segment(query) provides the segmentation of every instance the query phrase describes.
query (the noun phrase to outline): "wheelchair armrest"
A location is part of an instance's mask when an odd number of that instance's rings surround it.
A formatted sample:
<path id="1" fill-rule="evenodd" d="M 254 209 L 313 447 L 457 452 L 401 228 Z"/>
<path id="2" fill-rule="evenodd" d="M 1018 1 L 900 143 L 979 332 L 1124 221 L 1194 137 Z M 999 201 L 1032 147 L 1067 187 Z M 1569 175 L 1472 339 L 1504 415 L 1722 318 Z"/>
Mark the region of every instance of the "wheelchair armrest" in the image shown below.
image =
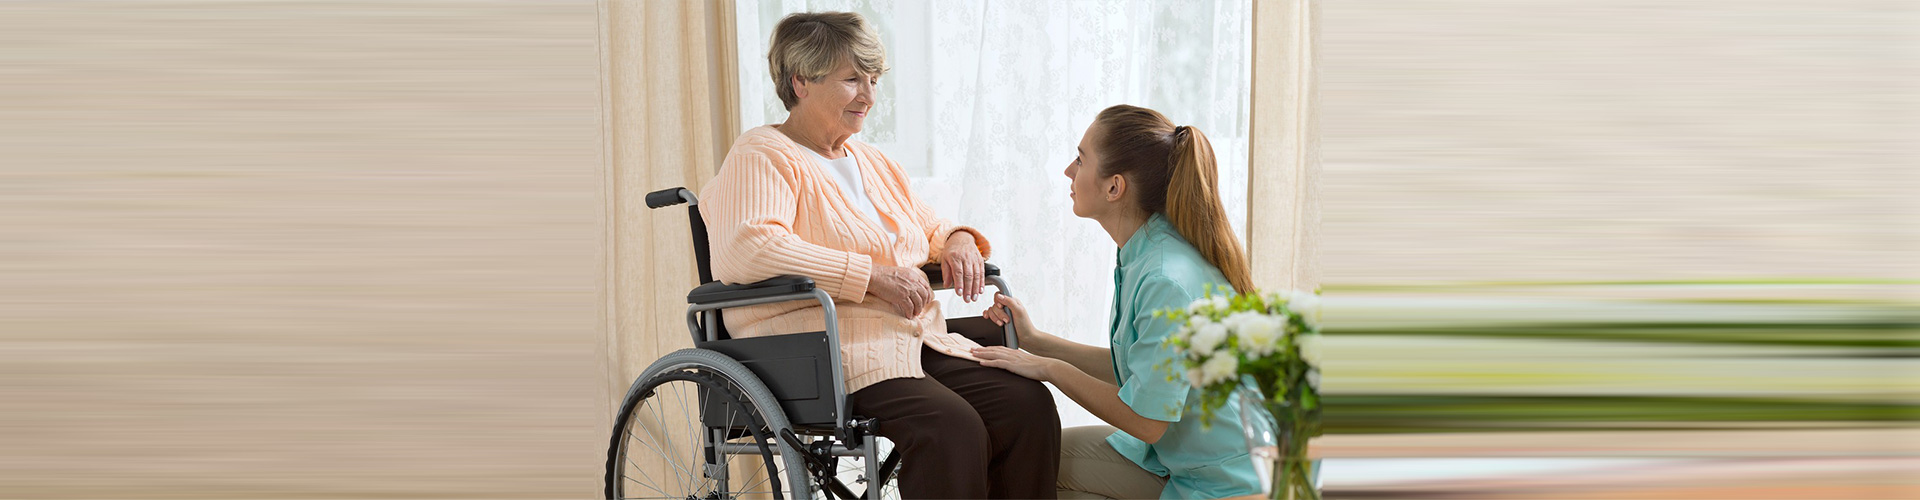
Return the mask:
<path id="1" fill-rule="evenodd" d="M 933 290 L 941 290 L 951 288 L 942 282 L 943 277 L 942 273 L 943 269 L 941 264 L 936 262 L 924 265 L 920 269 L 927 274 L 928 281 Z M 984 274 L 987 276 L 1000 276 L 1000 270 L 997 266 L 991 263 L 984 263 Z"/>
<path id="2" fill-rule="evenodd" d="M 788 275 L 773 278 L 754 283 L 729 285 L 718 281 L 706 283 L 696 288 L 688 294 L 687 299 L 690 304 L 705 304 L 732 300 L 762 298 L 797 293 L 806 293 L 815 290 L 815 282 L 807 277 Z"/>

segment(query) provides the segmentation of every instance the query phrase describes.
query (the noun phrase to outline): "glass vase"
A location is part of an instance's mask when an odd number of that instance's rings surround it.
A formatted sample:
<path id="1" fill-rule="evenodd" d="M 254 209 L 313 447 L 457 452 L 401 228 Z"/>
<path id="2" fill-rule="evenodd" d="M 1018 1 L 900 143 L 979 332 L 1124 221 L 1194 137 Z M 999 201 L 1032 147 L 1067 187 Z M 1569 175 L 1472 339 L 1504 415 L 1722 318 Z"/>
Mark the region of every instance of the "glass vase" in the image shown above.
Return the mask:
<path id="1" fill-rule="evenodd" d="M 1276 416 L 1285 414 L 1283 404 L 1267 400 L 1256 390 L 1242 387 L 1239 391 L 1241 425 L 1255 471 L 1259 476 L 1261 489 L 1266 498 L 1278 500 L 1319 500 L 1318 479 L 1320 461 L 1305 458 L 1305 442 L 1295 442 L 1296 433 L 1291 422 L 1283 422 Z"/>

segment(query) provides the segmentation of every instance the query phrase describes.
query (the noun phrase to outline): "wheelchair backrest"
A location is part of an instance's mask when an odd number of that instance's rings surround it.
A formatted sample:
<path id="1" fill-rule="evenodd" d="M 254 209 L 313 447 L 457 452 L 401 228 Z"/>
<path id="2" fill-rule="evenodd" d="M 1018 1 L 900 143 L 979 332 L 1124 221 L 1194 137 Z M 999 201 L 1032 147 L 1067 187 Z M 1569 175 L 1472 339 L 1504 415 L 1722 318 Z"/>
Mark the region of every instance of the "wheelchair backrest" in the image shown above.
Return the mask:
<path id="1" fill-rule="evenodd" d="M 708 233 L 699 209 L 697 197 L 689 190 L 683 187 L 677 187 L 649 193 L 644 199 L 651 210 L 686 203 L 699 281 L 702 284 L 714 282 L 711 272 Z M 727 339 L 731 338 L 725 327 L 721 310 L 711 311 L 711 319 L 720 339 Z M 699 332 L 691 332 L 698 341 Z"/>
<path id="2" fill-rule="evenodd" d="M 691 191 L 683 187 L 677 187 L 648 193 L 645 198 L 647 204 L 650 209 L 656 209 L 686 203 L 688 212 L 699 280 L 702 284 L 713 281 L 710 264 L 709 243 L 707 229 L 699 211 L 698 200 Z"/>

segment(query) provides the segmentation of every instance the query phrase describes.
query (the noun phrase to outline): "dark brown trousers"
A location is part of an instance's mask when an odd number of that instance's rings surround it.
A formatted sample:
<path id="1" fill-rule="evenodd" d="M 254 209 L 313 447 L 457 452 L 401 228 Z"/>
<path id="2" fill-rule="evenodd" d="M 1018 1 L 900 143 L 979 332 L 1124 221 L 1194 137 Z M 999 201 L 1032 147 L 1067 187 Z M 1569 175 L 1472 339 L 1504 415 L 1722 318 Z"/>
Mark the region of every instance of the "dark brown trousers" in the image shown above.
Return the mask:
<path id="1" fill-rule="evenodd" d="M 902 455 L 897 482 L 903 499 L 1057 498 L 1056 484 L 1062 429 L 1052 395 L 1041 383 L 972 361 L 950 357 L 922 347 L 922 367 L 930 377 L 918 379 L 890 379 L 859 390 L 849 397 L 852 413 L 880 420 L 877 433 L 893 442 Z"/>

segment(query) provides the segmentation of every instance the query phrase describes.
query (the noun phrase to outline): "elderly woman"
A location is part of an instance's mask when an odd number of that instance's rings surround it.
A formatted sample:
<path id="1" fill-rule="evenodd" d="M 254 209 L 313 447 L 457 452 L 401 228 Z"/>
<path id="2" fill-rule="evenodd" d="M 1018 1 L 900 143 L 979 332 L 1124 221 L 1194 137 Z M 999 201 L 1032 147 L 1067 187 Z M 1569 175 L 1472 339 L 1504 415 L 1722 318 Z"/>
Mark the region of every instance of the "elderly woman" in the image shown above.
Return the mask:
<path id="1" fill-rule="evenodd" d="M 873 89 L 888 66 L 877 33 L 859 15 L 850 13 L 803 13 L 787 16 L 775 27 L 768 57 L 777 92 L 790 114 L 783 123 L 748 130 L 734 143 L 715 179 L 701 192 L 702 212 L 710 232 L 715 278 L 728 283 L 754 282 L 782 275 L 808 276 L 835 299 L 851 412 L 880 420 L 877 433 L 894 442 L 903 455 L 898 487 L 905 498 L 1054 498 L 1061 428 L 1051 395 L 1040 383 L 978 363 L 967 350 L 951 341 L 942 311 L 920 266 L 934 260 L 943 264 L 944 280 L 970 303 L 982 292 L 988 241 L 977 231 L 938 217 L 908 189 L 909 180 L 899 165 L 871 146 L 851 140 L 874 105 Z M 725 327 L 738 338 L 817 331 L 824 320 L 819 304 L 791 302 L 728 310 Z"/>

